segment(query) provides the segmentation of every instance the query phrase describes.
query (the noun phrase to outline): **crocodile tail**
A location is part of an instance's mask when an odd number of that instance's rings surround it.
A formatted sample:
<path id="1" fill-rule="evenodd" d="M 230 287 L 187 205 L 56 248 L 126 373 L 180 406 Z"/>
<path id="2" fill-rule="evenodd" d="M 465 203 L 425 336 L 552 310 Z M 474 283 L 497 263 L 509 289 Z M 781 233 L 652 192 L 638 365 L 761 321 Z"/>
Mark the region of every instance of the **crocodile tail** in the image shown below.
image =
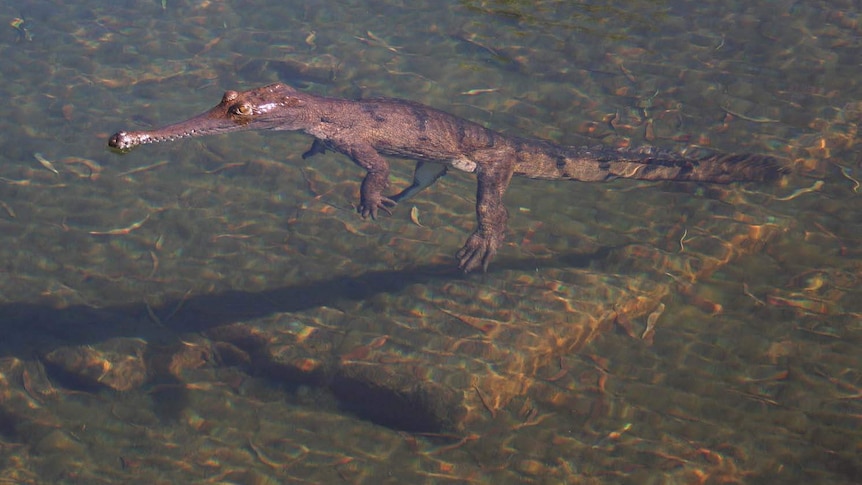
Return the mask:
<path id="1" fill-rule="evenodd" d="M 615 148 L 606 146 L 576 147 L 563 147 L 546 142 L 528 141 L 521 140 L 518 146 L 515 174 L 532 178 L 577 180 L 589 182 L 605 181 L 620 178 L 645 180 L 696 181 L 715 183 L 729 183 L 743 181 L 773 181 L 789 171 L 776 158 L 757 154 L 739 154 L 711 153 L 704 155 L 683 155 L 674 151 L 648 146 L 633 148 Z"/>
<path id="2" fill-rule="evenodd" d="M 648 180 L 695 181 L 714 183 L 728 183 L 744 181 L 773 181 L 788 172 L 776 158 L 757 154 L 740 154 L 712 153 L 705 155 L 683 155 L 673 151 L 654 147 L 648 147 L 617 149 L 593 147 L 582 151 L 578 154 L 582 160 L 591 158 L 605 173 L 606 179 L 625 178 Z"/>
<path id="3" fill-rule="evenodd" d="M 649 157 L 632 160 L 620 160 L 622 166 L 618 167 L 611 163 L 611 173 L 616 176 L 645 180 L 663 180 L 696 181 L 725 184 L 734 182 L 749 181 L 765 182 L 777 179 L 788 171 L 776 158 L 757 154 L 732 154 L 718 153 L 698 158 L 689 158 L 678 155 Z"/>
<path id="4" fill-rule="evenodd" d="M 784 166 L 775 157 L 755 154 L 716 154 L 696 161 L 700 170 L 702 179 L 694 179 L 692 180 L 714 181 L 718 183 L 730 183 L 736 181 L 749 181 L 766 182 L 773 181 L 790 172 L 788 168 Z"/>

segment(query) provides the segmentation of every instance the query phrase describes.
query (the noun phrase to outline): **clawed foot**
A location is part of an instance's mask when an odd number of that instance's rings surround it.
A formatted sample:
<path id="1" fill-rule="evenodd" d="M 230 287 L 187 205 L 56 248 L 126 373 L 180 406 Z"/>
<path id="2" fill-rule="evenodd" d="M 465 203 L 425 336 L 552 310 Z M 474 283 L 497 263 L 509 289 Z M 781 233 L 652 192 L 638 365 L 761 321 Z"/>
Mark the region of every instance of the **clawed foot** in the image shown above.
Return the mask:
<path id="1" fill-rule="evenodd" d="M 381 196 L 374 197 L 363 197 L 358 208 L 358 211 L 364 219 L 370 216 L 372 219 L 376 219 L 379 211 L 383 211 L 388 215 L 392 214 L 391 209 L 397 205 L 397 202 L 387 197 Z"/>
<path id="2" fill-rule="evenodd" d="M 476 232 L 469 237 L 465 244 L 456 254 L 456 258 L 458 261 L 458 267 L 466 273 L 481 267 L 483 271 L 486 271 L 502 240 L 502 237 L 492 236 L 484 236 Z"/>

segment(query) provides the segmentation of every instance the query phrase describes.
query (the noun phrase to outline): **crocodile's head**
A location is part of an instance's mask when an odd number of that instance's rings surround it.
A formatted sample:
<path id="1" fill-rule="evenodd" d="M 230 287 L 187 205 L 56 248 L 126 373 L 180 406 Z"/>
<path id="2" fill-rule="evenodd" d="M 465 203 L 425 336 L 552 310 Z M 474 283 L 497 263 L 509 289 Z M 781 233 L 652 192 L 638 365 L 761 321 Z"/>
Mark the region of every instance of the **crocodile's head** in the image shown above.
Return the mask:
<path id="1" fill-rule="evenodd" d="M 127 151 L 139 145 L 187 138 L 246 130 L 298 130 L 309 126 L 309 114 L 305 103 L 309 96 L 289 86 L 278 83 L 242 92 L 226 91 L 220 103 L 208 111 L 185 121 L 148 131 L 120 131 L 111 136 L 108 143 L 109 147 L 122 151 Z"/>

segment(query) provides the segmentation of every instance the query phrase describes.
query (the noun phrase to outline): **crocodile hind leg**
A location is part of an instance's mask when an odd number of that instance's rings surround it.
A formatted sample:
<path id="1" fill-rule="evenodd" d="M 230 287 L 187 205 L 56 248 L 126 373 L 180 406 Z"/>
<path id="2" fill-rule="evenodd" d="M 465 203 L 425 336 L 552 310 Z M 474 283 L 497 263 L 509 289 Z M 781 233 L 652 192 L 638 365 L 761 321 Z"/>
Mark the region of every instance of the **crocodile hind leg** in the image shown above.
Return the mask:
<path id="1" fill-rule="evenodd" d="M 411 185 L 401 192 L 389 197 L 394 201 L 399 203 L 412 197 L 434 183 L 447 173 L 448 166 L 443 164 L 420 161 L 416 163 L 413 181 Z"/>
<path id="2" fill-rule="evenodd" d="M 477 163 L 477 178 L 478 182 L 476 208 L 478 223 L 476 228 L 464 245 L 456 254 L 459 268 L 466 272 L 481 268 L 485 271 L 505 237 L 508 216 L 508 212 L 503 202 L 503 196 L 511 180 L 514 164 L 510 157 L 498 157 L 495 162 Z"/>

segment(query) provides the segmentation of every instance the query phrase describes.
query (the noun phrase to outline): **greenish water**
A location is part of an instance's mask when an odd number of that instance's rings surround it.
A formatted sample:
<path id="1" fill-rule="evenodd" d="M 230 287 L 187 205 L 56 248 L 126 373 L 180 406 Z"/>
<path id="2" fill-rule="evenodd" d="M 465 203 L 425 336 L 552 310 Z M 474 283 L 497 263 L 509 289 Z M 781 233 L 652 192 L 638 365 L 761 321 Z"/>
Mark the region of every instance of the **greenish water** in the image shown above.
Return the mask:
<path id="1" fill-rule="evenodd" d="M 851 1 L 649 2 L 235 2 L 155 1 L 0 4 L 1 91 L 7 107 L 0 128 L 0 483 L 801 483 L 862 482 L 862 391 L 860 278 L 862 274 L 862 172 L 855 135 L 861 115 L 859 7 Z M 505 198 L 511 215 L 506 243 L 487 274 L 462 276 L 451 257 L 473 229 L 475 179 L 455 172 L 384 218 L 365 222 L 354 212 L 362 172 L 338 153 L 300 159 L 312 140 L 292 133 L 244 133 L 144 147 L 122 156 L 106 150 L 107 136 L 120 129 L 143 129 L 186 118 L 217 103 L 225 89 L 243 89 L 278 81 L 334 97 L 407 97 L 517 136 L 535 136 L 566 144 L 657 145 L 682 151 L 700 147 L 778 156 L 794 173 L 777 184 L 716 186 L 618 181 L 606 184 L 514 180 Z M 410 184 L 412 163 L 394 161 L 394 185 Z"/>

